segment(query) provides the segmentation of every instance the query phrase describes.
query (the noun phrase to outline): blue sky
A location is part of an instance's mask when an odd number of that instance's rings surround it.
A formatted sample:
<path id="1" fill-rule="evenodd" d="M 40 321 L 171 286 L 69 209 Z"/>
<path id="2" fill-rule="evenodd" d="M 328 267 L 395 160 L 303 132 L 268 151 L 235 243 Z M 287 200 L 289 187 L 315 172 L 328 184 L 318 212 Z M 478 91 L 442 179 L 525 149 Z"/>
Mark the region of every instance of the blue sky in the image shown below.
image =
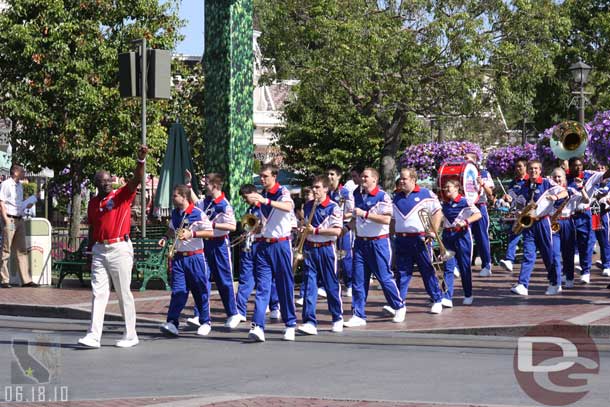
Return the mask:
<path id="1" fill-rule="evenodd" d="M 177 47 L 176 52 L 191 55 L 202 55 L 204 46 L 204 26 L 203 22 L 204 16 L 204 0 L 182 0 L 179 9 L 179 15 L 181 19 L 185 20 L 186 26 L 181 29 L 181 34 L 185 36 L 185 38 Z"/>

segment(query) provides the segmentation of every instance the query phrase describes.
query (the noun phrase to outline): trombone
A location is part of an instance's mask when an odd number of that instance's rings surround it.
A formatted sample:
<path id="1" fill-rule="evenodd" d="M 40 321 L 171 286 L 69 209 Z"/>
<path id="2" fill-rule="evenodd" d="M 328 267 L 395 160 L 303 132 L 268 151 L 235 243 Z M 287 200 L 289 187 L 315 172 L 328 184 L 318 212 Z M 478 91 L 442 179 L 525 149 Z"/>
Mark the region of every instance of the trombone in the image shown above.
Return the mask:
<path id="1" fill-rule="evenodd" d="M 434 229 L 430 213 L 425 207 L 417 211 L 420 220 L 427 235 L 432 236 L 425 239 L 425 244 L 432 243 L 432 240 L 436 240 L 438 245 L 438 255 L 434 250 L 431 244 L 430 247 L 430 258 L 437 277 L 440 282 L 443 293 L 447 292 L 447 288 L 444 277 L 444 272 L 442 268 L 443 263 L 449 260 L 455 256 L 455 251 L 447 250 L 440 237 L 437 230 Z"/>

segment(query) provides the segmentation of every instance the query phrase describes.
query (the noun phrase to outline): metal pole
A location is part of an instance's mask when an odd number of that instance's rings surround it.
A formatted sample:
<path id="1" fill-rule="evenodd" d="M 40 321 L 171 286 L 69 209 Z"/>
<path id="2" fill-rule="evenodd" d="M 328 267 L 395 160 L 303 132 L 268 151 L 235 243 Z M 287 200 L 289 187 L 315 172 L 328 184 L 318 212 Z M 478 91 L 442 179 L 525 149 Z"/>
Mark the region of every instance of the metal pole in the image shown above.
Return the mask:
<path id="1" fill-rule="evenodd" d="M 523 146 L 525 145 L 527 141 L 526 130 L 526 116 L 523 117 L 522 126 L 522 139 L 521 141 Z"/>
<path id="2" fill-rule="evenodd" d="M 147 83 L 147 43 L 146 38 L 142 38 L 141 51 L 141 105 L 142 103 L 141 112 L 141 143 L 146 145 L 147 141 L 146 107 Z M 146 238 L 146 161 L 144 164 L 144 175 L 141 181 L 141 230 L 142 238 Z"/>
<path id="3" fill-rule="evenodd" d="M 579 116 L 579 120 L 580 124 L 584 127 L 585 123 L 585 100 L 584 89 L 584 85 L 581 81 L 580 88 L 580 97 Z"/>

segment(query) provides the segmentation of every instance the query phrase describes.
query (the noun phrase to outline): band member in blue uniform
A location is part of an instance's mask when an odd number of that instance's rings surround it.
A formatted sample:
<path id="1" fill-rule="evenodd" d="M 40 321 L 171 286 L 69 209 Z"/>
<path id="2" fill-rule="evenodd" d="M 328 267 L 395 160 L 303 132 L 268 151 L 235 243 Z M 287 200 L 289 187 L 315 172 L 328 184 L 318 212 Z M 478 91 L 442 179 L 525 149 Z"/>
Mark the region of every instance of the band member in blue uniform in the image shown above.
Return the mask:
<path id="1" fill-rule="evenodd" d="M 606 180 L 602 180 L 595 185 L 595 189 L 592 195 L 593 205 L 596 206 L 595 210 L 599 212 L 599 218 L 600 224 L 598 229 L 594 230 L 595 238 L 591 240 L 594 247 L 596 240 L 599 245 L 600 251 L 600 259 L 596 264 L 602 268 L 602 276 L 610 276 L 610 234 L 609 225 L 610 209 L 608 199 L 608 194 L 610 191 L 610 183 Z M 604 173 L 608 171 L 607 167 L 603 165 L 598 165 L 596 170 Z"/>
<path id="2" fill-rule="evenodd" d="M 460 273 L 464 294 L 463 305 L 471 305 L 473 302 L 471 266 L 473 253 L 473 246 L 470 226 L 481 219 L 481 213 L 477 207 L 469 204 L 465 197 L 460 195 L 460 182 L 451 178 L 443 186 L 443 195 L 442 212 L 444 216 L 442 240 L 447 250 L 455 251 L 455 256 L 445 262 L 444 275 L 447 291 L 444 295 L 441 304 L 449 308 L 453 307 L 454 275 L 456 265 Z"/>
<path id="3" fill-rule="evenodd" d="M 570 196 L 568 190 L 568 196 L 564 198 L 559 198 L 554 201 L 554 211 L 552 217 L 560 228 L 552 232 L 553 242 L 553 254 L 555 269 L 555 276 L 544 294 L 548 295 L 554 295 L 558 294 L 562 291 L 561 282 L 561 275 L 566 274 L 566 288 L 573 288 L 574 269 L 575 231 L 573 222 L 571 218 L 572 209 L 569 205 Z M 565 171 L 561 168 L 556 168 L 551 175 L 551 179 L 558 185 L 567 190 L 567 184 Z M 557 213 L 558 210 L 562 212 Z"/>
<path id="4" fill-rule="evenodd" d="M 191 189 L 185 185 L 177 185 L 173 191 L 173 201 L 175 208 L 172 212 L 168 232 L 175 240 L 175 253 L 172 260 L 171 288 L 172 292 L 167 318 L 167 322 L 160 327 L 161 331 L 169 335 L 178 336 L 179 316 L 187 301 L 189 290 L 193 295 L 200 325 L 197 333 L 204 336 L 209 334 L 211 326 L 209 303 L 209 279 L 208 270 L 203 253 L 203 238 L 213 236 L 211 223 L 205 214 L 195 206 L 191 198 Z M 158 242 L 161 247 L 165 245 L 169 237 L 165 236 Z"/>
<path id="5" fill-rule="evenodd" d="M 390 270 L 391 260 L 391 248 L 389 236 L 389 227 L 392 215 L 392 205 L 389 195 L 378 187 L 379 174 L 374 168 L 365 168 L 361 175 L 362 185 L 354 191 L 354 201 L 353 222 L 356 228 L 356 236 L 354 246 L 352 307 L 354 315 L 343 325 L 347 327 L 366 326 L 366 318 L 365 308 L 369 287 L 371 274 L 374 274 L 380 284 L 388 305 L 396 312 L 392 322 L 401 322 L 405 319 L 406 309 Z"/>
<path id="6" fill-rule="evenodd" d="M 265 325 L 265 311 L 270 300 L 272 275 L 275 277 L 279 300 L 282 319 L 285 325 L 283 340 L 293 341 L 295 337 L 296 320 L 294 298 L 294 281 L 292 271 L 292 251 L 290 240 L 293 218 L 294 204 L 289 191 L 277 182 L 278 168 L 272 165 L 266 164 L 261 167 L 259 175 L 264 189 L 263 195 L 255 192 L 248 194 L 246 198 L 250 205 L 261 204 L 262 226 L 262 237 L 258 239 L 259 244 L 256 250 L 254 264 L 254 272 L 256 287 L 255 307 L 251 328 L 248 335 L 250 339 L 261 342 L 265 341 L 264 329 Z"/>
<path id="7" fill-rule="evenodd" d="M 436 195 L 429 190 L 417 185 L 417 174 L 414 168 L 404 168 L 400 170 L 399 187 L 393 199 L 393 216 L 395 236 L 395 247 L 394 251 L 396 258 L 397 280 L 401 298 L 406 301 L 410 281 L 412 277 L 414 264 L 417 263 L 426 288 L 434 303 L 430 312 L 439 315 L 442 311 L 442 293 L 432 262 L 430 245 L 426 240 L 429 233 L 434 238 L 439 238 L 435 233 L 439 228 L 442 217 L 441 205 Z M 425 230 L 421 220 L 419 211 L 425 211 L 429 217 L 434 231 Z"/>
<path id="8" fill-rule="evenodd" d="M 353 241 L 353 234 L 349 227 L 349 223 L 351 219 L 353 208 L 353 195 L 349 190 L 339 183 L 342 175 L 341 169 L 337 166 L 333 165 L 327 169 L 327 173 L 330 183 L 329 197 L 343 209 L 343 229 L 342 233 L 337 240 L 337 247 L 340 269 L 344 284 L 346 288 L 346 297 L 352 297 L 352 279 L 353 257 L 352 249 Z"/>
<path id="9" fill-rule="evenodd" d="M 481 214 L 481 219 L 477 222 L 471 225 L 471 229 L 481 262 L 481 266 L 480 277 L 487 277 L 492 275 L 491 250 L 489 235 L 489 217 L 487 207 L 489 197 L 493 197 L 494 182 L 489 172 L 478 164 L 478 158 L 476 154 L 472 153 L 467 153 L 464 158 L 476 165 L 479 169 L 479 176 L 477 180 L 480 190 L 479 196 L 475 203 Z"/>
<path id="10" fill-rule="evenodd" d="M 534 221 L 531 227 L 523 229 L 523 261 L 521 267 L 518 283 L 511 288 L 512 292 L 519 295 L 527 296 L 530 277 L 533 270 L 536 258 L 536 250 L 540 250 L 550 283 L 553 283 L 554 276 L 556 276 L 555 267 L 553 259 L 553 244 L 549 216 L 542 216 L 540 217 L 534 217 Z M 553 186 L 549 180 L 542 177 L 542 166 L 540 161 L 536 160 L 528 161 L 528 170 L 529 181 L 521 190 L 519 196 L 523 197 L 527 203 L 534 202 L 542 202 L 539 200 L 544 199 L 543 194 Z M 546 197 L 556 200 L 567 196 L 567 192 L 564 191 L 560 194 L 554 194 L 554 197 L 550 198 L 551 194 L 547 194 Z"/>
<path id="11" fill-rule="evenodd" d="M 254 273 L 254 256 L 258 243 L 256 239 L 260 238 L 260 226 L 261 212 L 260 205 L 252 205 L 247 209 L 246 213 L 254 216 L 259 219 L 259 225 L 255 229 L 245 233 L 244 241 L 241 245 L 242 250 L 240 254 L 240 269 L 236 299 L 236 305 L 242 322 L 246 321 L 248 299 L 255 286 Z M 269 306 L 271 319 L 280 319 L 279 302 L 274 278 L 272 280 L 270 302 Z M 258 192 L 253 184 L 245 184 L 240 187 L 240 195 L 245 201 L 247 195 L 253 193 Z"/>
<path id="12" fill-rule="evenodd" d="M 318 293 L 318 280 L 321 280 L 327 295 L 328 308 L 332 318 L 332 332 L 343 332 L 343 324 L 341 294 L 341 289 L 337 272 L 337 261 L 335 247 L 335 243 L 343 228 L 343 210 L 328 195 L 330 180 L 325 176 L 316 176 L 312 183 L 314 199 L 304 204 L 304 218 L 307 220 L 311 219 L 311 223 L 307 223 L 302 233 L 305 233 L 303 273 L 304 285 L 304 301 L 302 314 L 303 324 L 299 326 L 298 330 L 306 334 L 313 335 L 317 334 L 316 306 Z"/>
<path id="13" fill-rule="evenodd" d="M 515 162 L 515 178 L 509 183 L 507 194 L 501 198 L 510 205 L 512 211 L 516 206 L 515 198 L 519 195 L 521 190 L 530 177 L 527 174 L 527 160 L 523 158 L 518 158 Z M 508 271 L 512 272 L 516 256 L 517 247 L 521 239 L 521 233 L 516 234 L 509 230 L 508 243 L 505 258 L 500 260 L 500 264 Z"/>
<path id="14" fill-rule="evenodd" d="M 593 248 L 590 243 L 593 237 L 591 209 L 589 203 L 583 201 L 575 210 L 572 216 L 576 232 L 576 245 L 579 256 L 579 268 L 581 273 L 580 282 L 586 284 L 590 283 L 590 273 L 592 260 Z M 588 180 L 593 175 L 593 171 L 584 171 L 584 167 L 582 159 L 574 157 L 569 160 L 569 173 L 567 176 L 568 187 L 581 191 L 585 188 Z"/>
<path id="15" fill-rule="evenodd" d="M 222 175 L 217 173 L 208 173 L 206 179 L 207 194 L 204 200 L 197 202 L 197 206 L 204 211 L 212 223 L 214 231 L 214 236 L 205 239 L 205 257 L 211 273 L 211 277 L 215 282 L 228 318 L 225 323 L 225 327 L 232 329 L 237 327 L 242 319 L 237 311 L 233 281 L 232 262 L 229 236 L 229 232 L 236 230 L 236 223 L 233 208 L 222 191 L 224 179 Z"/>

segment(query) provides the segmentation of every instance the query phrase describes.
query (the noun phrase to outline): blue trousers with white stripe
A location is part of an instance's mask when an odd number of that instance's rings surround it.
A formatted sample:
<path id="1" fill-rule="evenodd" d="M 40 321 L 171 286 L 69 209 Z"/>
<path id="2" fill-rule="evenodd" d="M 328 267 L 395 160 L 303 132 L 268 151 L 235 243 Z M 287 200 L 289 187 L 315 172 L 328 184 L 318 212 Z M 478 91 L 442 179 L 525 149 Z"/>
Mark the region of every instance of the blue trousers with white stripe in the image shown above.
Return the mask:
<path id="1" fill-rule="evenodd" d="M 457 265 L 460 272 L 460 276 L 464 293 L 464 297 L 472 297 L 472 274 L 471 267 L 473 252 L 472 238 L 470 229 L 458 231 L 443 231 L 442 240 L 447 250 L 451 250 L 455 252 L 454 257 L 445 262 L 444 271 L 444 277 L 447 290 L 443 297 L 452 300 L 454 291 L 454 270 Z"/>
<path id="2" fill-rule="evenodd" d="M 296 317 L 294 299 L 294 280 L 292 270 L 292 251 L 290 240 L 285 240 L 274 243 L 259 242 L 255 255 L 254 264 L 254 275 L 256 287 L 255 307 L 252 322 L 264 329 L 265 325 L 265 312 L 270 300 L 272 279 L 275 278 L 282 319 L 286 327 L 296 327 Z"/>
<path id="3" fill-rule="evenodd" d="M 590 250 L 592 254 L 596 240 L 599 245 L 600 251 L 600 259 L 602 263 L 602 268 L 606 269 L 610 268 L 610 237 L 609 222 L 610 212 L 605 212 L 600 215 L 600 219 L 602 228 L 594 231 L 594 236 L 591 240 L 591 246 Z"/>
<path id="4" fill-rule="evenodd" d="M 583 212 L 577 213 L 572 217 L 576 231 L 576 245 L 579 255 L 580 266 L 582 269 L 582 275 L 589 274 L 591 268 L 593 249 L 591 242 L 594 238 L 594 234 L 592 230 L 592 219 L 590 210 Z"/>
<path id="5" fill-rule="evenodd" d="M 353 235 L 352 231 L 348 230 L 338 240 L 337 245 L 337 249 L 344 251 L 345 255 L 339 262 L 340 269 L 343 282 L 346 288 L 352 287 L 353 263 L 353 251 L 352 247 Z"/>
<path id="6" fill-rule="evenodd" d="M 514 263 L 516 259 L 516 255 L 517 247 L 522 238 L 521 233 L 515 234 L 511 231 L 509 231 L 508 243 L 506 252 L 505 259 L 510 261 Z"/>
<path id="7" fill-rule="evenodd" d="M 555 270 L 554 274 L 549 274 L 549 281 L 551 285 L 561 284 L 561 275 L 565 274 L 567 280 L 574 280 L 574 275 L 575 231 L 572 219 L 557 220 L 560 226 L 559 233 L 553 233 L 553 259 Z"/>
<path id="8" fill-rule="evenodd" d="M 247 302 L 255 286 L 254 273 L 254 253 L 259 243 L 254 243 L 250 252 L 242 251 L 240 257 L 240 271 L 238 283 L 239 283 L 236 296 L 236 306 L 239 314 L 243 316 L 247 316 Z M 276 286 L 275 285 L 275 279 L 272 280 L 270 299 L 269 306 L 271 310 L 275 310 L 279 309 L 279 303 Z"/>
<path id="9" fill-rule="evenodd" d="M 389 306 L 396 310 L 405 306 L 400 296 L 397 286 L 390 269 L 391 259 L 391 250 L 389 238 L 385 238 L 376 240 L 365 240 L 356 238 L 354 246 L 354 250 L 352 296 L 352 305 L 353 315 L 366 319 L 365 307 L 368 294 L 371 274 L 375 275 L 382 288 L 386 300 Z"/>
<path id="10" fill-rule="evenodd" d="M 205 240 L 204 244 L 206 261 L 210 270 L 211 277 L 215 282 L 218 290 L 226 313 L 228 317 L 238 314 L 237 310 L 233 283 L 232 262 L 228 238 L 221 240 Z"/>
<path id="11" fill-rule="evenodd" d="M 423 236 L 397 236 L 395 242 L 395 249 L 397 272 L 397 281 L 401 299 L 406 300 L 408 292 L 408 288 L 413 274 L 414 264 L 417 264 L 420 272 L 427 292 L 432 298 L 435 303 L 440 302 L 442 298 L 442 294 L 430 256 L 430 245 L 425 244 Z"/>
<path id="12" fill-rule="evenodd" d="M 177 328 L 179 325 L 179 317 L 187 302 L 189 290 L 192 294 L 195 302 L 195 311 L 201 324 L 210 323 L 209 294 L 209 278 L 208 271 L 203 254 L 196 254 L 196 255 L 185 257 L 178 255 L 175 256 L 172 261 L 171 284 L 172 292 L 167 318 L 167 322 L 172 322 Z"/>
<path id="13" fill-rule="evenodd" d="M 341 321 L 343 312 L 341 298 L 341 289 L 337 273 L 337 267 L 336 254 L 333 245 L 318 247 L 309 247 L 306 243 L 304 253 L 303 273 L 304 283 L 304 300 L 302 314 L 303 323 L 311 323 L 317 326 L 316 311 L 318 282 L 320 278 L 327 294 L 328 309 L 332 317 L 333 322 Z"/>
<path id="14" fill-rule="evenodd" d="M 474 240 L 476 242 L 477 252 L 481 259 L 481 268 L 491 267 L 491 251 L 489 237 L 489 217 L 487 209 L 487 205 L 477 205 L 477 208 L 481 211 L 482 218 L 471 225 L 471 229 Z"/>
<path id="15" fill-rule="evenodd" d="M 524 230 L 522 234 L 523 236 L 523 260 L 521 267 L 518 283 L 528 287 L 530 278 L 536 261 L 536 248 L 540 251 L 549 279 L 554 275 L 556 276 L 553 258 L 553 242 L 549 217 L 545 217 L 533 223 L 531 227 Z"/>

